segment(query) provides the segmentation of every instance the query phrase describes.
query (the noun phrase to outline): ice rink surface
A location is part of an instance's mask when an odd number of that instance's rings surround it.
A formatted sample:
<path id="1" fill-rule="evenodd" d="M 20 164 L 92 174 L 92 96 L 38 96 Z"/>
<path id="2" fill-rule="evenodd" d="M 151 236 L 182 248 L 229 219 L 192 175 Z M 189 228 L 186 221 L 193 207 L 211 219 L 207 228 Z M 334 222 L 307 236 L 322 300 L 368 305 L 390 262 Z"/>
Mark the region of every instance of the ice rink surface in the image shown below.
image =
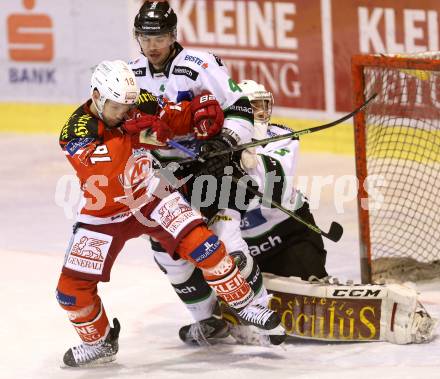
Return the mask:
<path id="1" fill-rule="evenodd" d="M 399 346 L 384 342 L 358 343 L 329 343 L 314 341 L 293 340 L 278 347 L 237 346 L 232 342 L 204 348 L 188 347 L 180 342 L 177 333 L 180 326 L 191 320 L 166 279 L 152 260 L 147 239 L 131 240 L 120 255 L 113 269 L 111 282 L 100 285 L 99 290 L 109 318 L 118 317 L 121 323 L 120 348 L 116 362 L 100 368 L 78 369 L 60 368 L 63 354 L 70 347 L 79 343 L 79 339 L 55 299 L 55 288 L 71 231 L 72 219 L 68 219 L 64 210 L 56 204 L 55 191 L 58 181 L 65 175 L 72 175 L 73 171 L 59 148 L 56 135 L 41 136 L 2 134 L 0 141 L 0 324 L 0 378 L 77 378 L 81 379 L 104 378 L 205 378 L 213 379 L 267 378 L 397 378 L 440 378 L 440 336 L 429 344 Z M 318 210 L 313 211 L 318 225 L 326 230 L 333 219 L 344 225 L 345 233 L 339 243 L 326 242 L 328 253 L 328 272 L 344 281 L 348 279 L 360 280 L 359 270 L 356 201 L 336 202 L 331 185 L 324 187 Z M 325 154 L 301 154 L 298 170 L 299 175 L 341 176 L 354 174 L 354 161 L 350 157 Z M 432 316 L 440 318 L 440 280 L 417 284 L 422 300 Z"/>

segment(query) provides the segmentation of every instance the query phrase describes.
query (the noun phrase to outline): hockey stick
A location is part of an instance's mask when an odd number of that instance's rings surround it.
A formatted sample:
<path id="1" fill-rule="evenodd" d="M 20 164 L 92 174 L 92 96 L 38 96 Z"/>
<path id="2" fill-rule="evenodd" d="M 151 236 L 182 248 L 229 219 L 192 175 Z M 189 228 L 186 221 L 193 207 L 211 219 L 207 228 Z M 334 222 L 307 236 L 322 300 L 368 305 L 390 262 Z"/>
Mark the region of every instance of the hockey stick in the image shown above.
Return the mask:
<path id="1" fill-rule="evenodd" d="M 320 131 L 331 127 L 339 124 L 345 121 L 354 116 L 365 108 L 377 95 L 377 93 L 375 93 L 370 97 L 361 105 L 350 113 L 337 120 L 321 125 L 293 132 L 286 134 L 264 139 L 251 142 L 244 144 L 233 146 L 224 150 L 214 152 L 206 154 L 203 158 L 204 160 L 209 159 L 214 157 L 231 153 L 253 147 L 264 145 L 269 143 L 287 139 L 297 138 L 304 135 Z M 194 162 L 194 160 L 200 161 L 200 157 L 195 154 L 191 156 L 193 158 L 178 161 L 179 164 L 184 164 Z"/>
<path id="2" fill-rule="evenodd" d="M 261 192 L 249 186 L 241 181 L 237 178 L 231 175 L 232 180 L 239 186 L 241 186 L 259 198 L 269 202 L 273 206 L 277 208 L 292 218 L 301 223 L 314 232 L 323 236 L 335 242 L 339 241 L 343 233 L 343 229 L 341 225 L 336 222 L 332 222 L 329 231 L 326 233 L 316 226 L 307 222 L 293 212 L 289 210 L 284 207 L 279 203 L 271 199 L 266 198 Z M 187 149 L 179 143 L 171 140 L 167 142 L 173 147 L 180 150 L 188 155 L 193 158 L 196 158 L 197 156 L 194 152 Z"/>
<path id="3" fill-rule="evenodd" d="M 169 146 L 179 150 L 183 152 L 190 157 L 197 160 L 202 163 L 206 162 L 204 161 L 206 160 L 201 157 L 198 157 L 195 153 L 176 141 L 174 140 L 168 140 L 167 143 Z"/>
<path id="4" fill-rule="evenodd" d="M 246 184 L 242 182 L 234 176 L 231 176 L 233 181 L 238 185 L 250 192 L 256 196 L 266 201 L 269 201 L 271 205 L 272 205 L 292 218 L 301 223 L 314 232 L 323 236 L 331 240 L 331 241 L 338 242 L 342 236 L 343 232 L 343 227 L 338 223 L 333 221 L 328 232 L 327 233 L 323 231 L 318 227 L 314 225 L 307 222 L 293 212 L 287 209 L 277 202 L 272 199 L 267 199 L 261 192 Z"/>

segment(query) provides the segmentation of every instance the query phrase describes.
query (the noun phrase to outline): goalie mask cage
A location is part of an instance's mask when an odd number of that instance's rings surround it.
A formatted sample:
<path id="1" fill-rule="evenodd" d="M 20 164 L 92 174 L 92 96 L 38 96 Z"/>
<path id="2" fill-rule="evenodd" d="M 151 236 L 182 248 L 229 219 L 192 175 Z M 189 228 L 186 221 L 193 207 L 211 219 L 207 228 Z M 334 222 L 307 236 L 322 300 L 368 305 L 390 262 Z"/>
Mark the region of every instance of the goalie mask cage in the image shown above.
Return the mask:
<path id="1" fill-rule="evenodd" d="M 361 105 L 373 93 L 379 94 L 365 111 L 357 114 L 354 119 L 355 137 L 356 171 L 359 183 L 358 208 L 362 283 L 384 281 L 409 281 L 426 280 L 440 276 L 440 112 L 440 53 L 424 53 L 404 56 L 357 55 L 352 58 L 352 70 L 355 106 Z"/>

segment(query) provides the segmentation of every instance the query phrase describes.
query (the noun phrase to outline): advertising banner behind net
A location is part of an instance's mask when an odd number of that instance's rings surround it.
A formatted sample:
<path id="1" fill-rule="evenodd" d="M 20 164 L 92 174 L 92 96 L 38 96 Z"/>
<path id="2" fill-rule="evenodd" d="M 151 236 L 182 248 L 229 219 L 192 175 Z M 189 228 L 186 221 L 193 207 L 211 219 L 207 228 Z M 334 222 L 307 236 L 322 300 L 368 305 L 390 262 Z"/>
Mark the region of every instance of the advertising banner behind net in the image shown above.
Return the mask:
<path id="1" fill-rule="evenodd" d="M 332 116 L 352 109 L 350 57 L 358 53 L 397 53 L 439 50 L 439 23 L 440 1 L 435 0 L 183 0 L 170 0 L 178 16 L 178 39 L 184 47 L 214 52 L 225 62 L 235 80 L 252 79 L 262 83 L 274 94 L 276 104 L 285 116 Z M 0 101 L 78 103 L 86 97 L 92 68 L 102 59 L 133 59 L 139 52 L 132 35 L 133 19 L 143 0 L 116 1 L 94 0 L 9 0 L 1 2 L 0 13 Z"/>
<path id="2" fill-rule="evenodd" d="M 333 54 L 334 80 L 335 86 L 334 97 L 337 111 L 347 111 L 351 106 L 352 99 L 350 63 L 351 55 L 359 53 L 379 53 L 398 54 L 403 52 L 412 53 L 439 50 L 439 24 L 440 0 L 401 0 L 397 1 L 391 0 L 338 0 L 332 2 L 332 14 Z"/>

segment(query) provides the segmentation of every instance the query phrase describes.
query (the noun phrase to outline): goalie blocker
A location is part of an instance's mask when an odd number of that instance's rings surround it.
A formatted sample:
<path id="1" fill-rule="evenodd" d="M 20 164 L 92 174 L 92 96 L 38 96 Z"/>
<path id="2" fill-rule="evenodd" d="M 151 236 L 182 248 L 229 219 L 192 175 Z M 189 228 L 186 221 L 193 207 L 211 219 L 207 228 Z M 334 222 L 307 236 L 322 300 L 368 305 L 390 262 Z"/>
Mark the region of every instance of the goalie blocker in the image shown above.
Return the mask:
<path id="1" fill-rule="evenodd" d="M 327 341 L 356 342 L 364 342 L 385 341 L 397 344 L 424 343 L 431 341 L 438 321 L 430 316 L 419 301 L 415 290 L 398 284 L 374 285 L 365 284 L 345 285 L 317 279 L 313 281 L 304 281 L 296 277 L 281 277 L 271 274 L 263 273 L 265 286 L 272 297 L 268 307 L 278 312 L 287 335 L 300 338 Z M 230 332 L 238 342 L 246 344 L 259 344 L 259 338 L 252 329 L 243 327 L 223 303 L 221 304 L 222 316 L 230 325 Z"/>
<path id="2" fill-rule="evenodd" d="M 263 274 L 267 289 L 273 296 L 270 302 L 270 308 L 277 311 L 287 334 L 294 337 L 332 341 L 386 341 L 397 344 L 422 343 L 432 340 L 437 321 L 430 316 L 419 301 L 415 290 L 398 284 L 374 285 L 357 284 L 353 285 L 344 285 L 319 280 L 308 282 L 294 277 L 284 278 L 270 274 Z"/>

